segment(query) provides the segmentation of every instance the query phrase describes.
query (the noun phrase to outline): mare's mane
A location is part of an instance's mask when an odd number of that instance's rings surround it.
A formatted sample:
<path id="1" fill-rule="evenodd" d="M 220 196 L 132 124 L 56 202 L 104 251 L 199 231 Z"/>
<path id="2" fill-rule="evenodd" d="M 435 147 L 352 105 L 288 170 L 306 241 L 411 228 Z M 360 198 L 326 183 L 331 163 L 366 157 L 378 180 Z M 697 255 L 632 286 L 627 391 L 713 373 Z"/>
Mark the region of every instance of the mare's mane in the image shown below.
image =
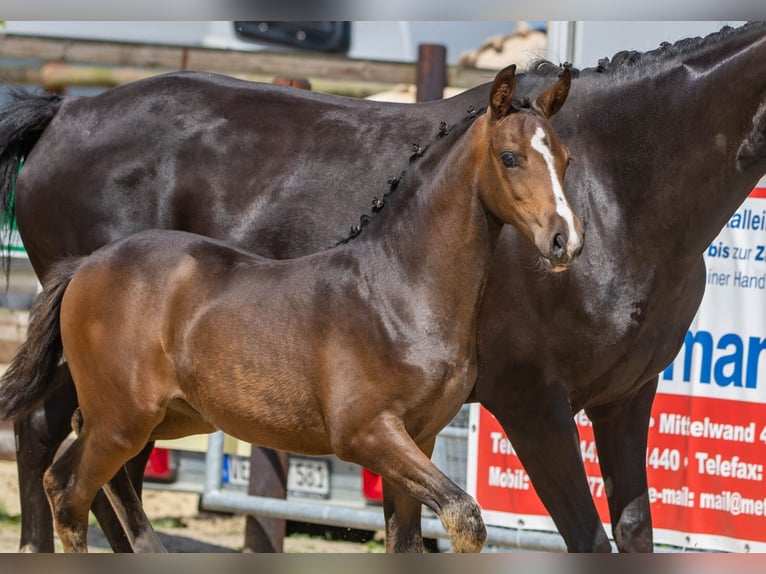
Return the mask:
<path id="1" fill-rule="evenodd" d="M 720 30 L 704 36 L 698 36 L 681 39 L 673 43 L 663 42 L 657 48 L 643 52 L 632 50 L 622 50 L 615 53 L 611 59 L 607 57 L 600 59 L 597 66 L 577 69 L 568 64 L 558 65 L 544 59 L 537 60 L 532 63 L 528 73 L 540 76 L 548 76 L 555 75 L 561 72 L 563 66 L 569 67 L 574 77 L 602 74 L 620 76 L 626 75 L 637 68 L 657 68 L 665 64 L 679 59 L 740 35 L 744 35 L 756 27 L 762 26 L 762 22 L 750 22 L 737 28 L 725 26 Z"/>

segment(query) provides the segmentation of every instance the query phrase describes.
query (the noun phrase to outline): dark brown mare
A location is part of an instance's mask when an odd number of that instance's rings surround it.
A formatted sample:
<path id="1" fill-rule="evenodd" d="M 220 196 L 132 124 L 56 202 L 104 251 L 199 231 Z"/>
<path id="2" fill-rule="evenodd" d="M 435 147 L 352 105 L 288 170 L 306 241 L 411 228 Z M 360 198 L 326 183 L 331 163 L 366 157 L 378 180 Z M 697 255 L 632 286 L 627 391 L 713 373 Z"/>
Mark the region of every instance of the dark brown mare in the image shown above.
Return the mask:
<path id="1" fill-rule="evenodd" d="M 570 85 L 569 70 L 526 109 L 513 105 L 514 65 L 496 75 L 487 112 L 479 115 L 465 132 L 443 136 L 400 181 L 396 195 L 359 237 L 329 250 L 289 260 L 267 259 L 193 233 L 150 229 L 116 241 L 84 258 L 66 260 L 53 269 L 31 312 L 29 335 L 2 381 L 5 396 L 14 397 L 12 418 L 35 406 L 48 392 L 63 353 L 76 387 L 79 405 L 78 437 L 45 474 L 45 487 L 65 551 L 87 551 L 88 513 L 96 493 L 150 441 L 222 430 L 247 442 L 307 454 L 332 453 L 378 472 L 390 486 L 434 510 L 458 551 L 477 552 L 487 537 L 478 505 L 430 461 L 436 435 L 455 415 L 472 391 L 476 375 L 476 325 L 480 299 L 503 222 L 515 225 L 556 271 L 566 269 L 582 251 L 582 230 L 562 193 L 569 153 L 547 121 L 564 104 Z M 387 550 L 419 550 L 422 541 L 400 535 L 387 542 Z M 388 533 L 401 527 L 395 515 L 387 517 Z"/>
<path id="2" fill-rule="evenodd" d="M 594 504 L 582 462 L 573 413 L 584 408 L 592 418 L 616 544 L 621 551 L 652 550 L 652 529 L 645 468 L 648 420 L 658 374 L 676 355 L 704 291 L 703 251 L 766 170 L 766 24 L 754 23 L 701 38 L 685 40 L 645 53 L 621 53 L 579 73 L 573 81 L 567 104 L 552 120 L 574 157 L 567 174 L 567 193 L 588 237 L 580 262 L 564 274 L 541 273 L 537 253 L 508 225 L 502 231 L 480 309 L 479 373 L 473 396 L 499 419 L 571 552 L 611 549 Z M 87 254 L 111 240 L 148 227 L 180 228 L 223 239 L 272 257 L 291 257 L 330 247 L 385 192 L 407 166 L 413 144 L 428 145 L 442 122 L 457 124 L 469 108 L 485 106 L 489 83 L 444 101 L 422 104 L 389 104 L 332 97 L 201 74 L 174 74 L 126 85 L 91 98 L 21 97 L 0 115 L 0 173 L 6 198 L 21 156 L 27 156 L 16 189 L 18 226 L 36 272 L 44 281 L 52 264 L 70 254 Z M 22 549 L 53 550 L 52 531 L 40 479 L 68 430 L 76 399 L 64 368 L 60 393 L 16 425 L 22 506 Z M 517 97 L 536 95 L 560 69 L 543 64 L 516 78 Z M 128 549 L 101 505 L 95 509 L 115 548 Z M 131 465 L 138 488 L 144 463 Z"/>

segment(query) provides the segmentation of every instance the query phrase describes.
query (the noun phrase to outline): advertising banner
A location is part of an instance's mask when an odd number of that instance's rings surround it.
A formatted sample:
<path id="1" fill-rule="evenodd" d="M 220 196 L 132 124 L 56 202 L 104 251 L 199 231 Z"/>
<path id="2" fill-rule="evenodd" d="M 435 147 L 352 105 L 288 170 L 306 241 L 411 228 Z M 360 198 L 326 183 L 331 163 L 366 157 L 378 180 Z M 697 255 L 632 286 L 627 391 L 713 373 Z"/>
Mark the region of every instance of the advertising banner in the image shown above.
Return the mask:
<path id="1" fill-rule="evenodd" d="M 660 375 L 658 392 L 654 402 L 646 458 L 655 543 L 680 547 L 743 552 L 766 552 L 766 484 L 763 471 L 766 464 L 766 178 L 743 203 L 706 251 L 707 281 L 705 296 L 677 357 Z M 495 417 L 477 405 L 472 405 L 469 439 L 468 489 L 482 507 L 488 524 L 536 530 L 557 531 Z M 609 527 L 609 515 L 592 430 L 585 413 L 575 415 L 580 434 L 580 445 L 592 494 L 604 523 Z"/>

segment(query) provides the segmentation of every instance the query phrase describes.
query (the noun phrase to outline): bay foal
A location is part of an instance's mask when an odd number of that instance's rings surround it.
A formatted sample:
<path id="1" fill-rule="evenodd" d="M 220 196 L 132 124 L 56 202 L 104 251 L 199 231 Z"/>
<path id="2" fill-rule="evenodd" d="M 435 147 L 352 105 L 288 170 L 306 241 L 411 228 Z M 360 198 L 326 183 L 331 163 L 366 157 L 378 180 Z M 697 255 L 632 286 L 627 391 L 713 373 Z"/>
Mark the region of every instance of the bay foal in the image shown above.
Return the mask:
<path id="1" fill-rule="evenodd" d="M 405 175 L 387 205 L 357 237 L 330 250 L 291 260 L 265 259 L 216 240 L 181 231 L 147 230 L 119 240 L 84 258 L 66 260 L 54 268 L 32 310 L 28 337 L 2 381 L 3 395 L 16 397 L 1 415 L 16 419 L 44 399 L 63 351 L 78 393 L 77 439 L 46 473 L 44 481 L 56 528 L 66 551 L 87 551 L 87 515 L 95 494 L 150 440 L 175 438 L 219 429 L 250 443 L 306 454 L 334 454 L 378 472 L 390 487 L 385 504 L 387 551 L 420 550 L 419 504 L 428 505 L 439 517 L 456 551 L 480 551 L 486 535 L 478 504 L 429 461 L 437 433 L 454 417 L 476 383 L 476 314 L 502 224 L 511 223 L 534 244 L 552 270 L 565 270 L 582 251 L 582 231 L 563 193 L 563 180 L 570 155 L 548 121 L 563 105 L 571 84 L 568 70 L 530 106 L 513 101 L 515 67 L 510 66 L 495 77 L 487 111 L 477 116 L 466 130 L 445 133 Z M 149 531 L 138 534 L 137 548 L 158 549 Z"/>

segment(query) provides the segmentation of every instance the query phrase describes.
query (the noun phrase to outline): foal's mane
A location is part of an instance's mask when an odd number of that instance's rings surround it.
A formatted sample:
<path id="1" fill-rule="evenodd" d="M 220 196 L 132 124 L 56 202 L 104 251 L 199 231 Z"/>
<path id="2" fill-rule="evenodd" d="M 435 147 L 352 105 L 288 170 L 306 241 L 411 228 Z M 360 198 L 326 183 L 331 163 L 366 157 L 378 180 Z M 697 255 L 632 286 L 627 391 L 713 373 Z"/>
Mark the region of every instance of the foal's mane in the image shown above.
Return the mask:
<path id="1" fill-rule="evenodd" d="M 669 62 L 700 51 L 735 37 L 746 34 L 753 30 L 764 26 L 763 22 L 749 22 L 744 25 L 736 28 L 729 26 L 725 26 L 720 30 L 707 35 L 681 39 L 673 43 L 663 42 L 657 48 L 643 52 L 632 50 L 622 50 L 615 53 L 611 59 L 606 57 L 599 60 L 597 66 L 580 69 L 575 68 L 568 64 L 563 64 L 570 67 L 573 77 L 586 76 L 594 74 L 600 74 L 613 75 L 619 77 L 627 74 L 637 68 L 653 69 Z M 561 73 L 562 67 L 542 58 L 533 62 L 530 68 L 530 73 L 540 76 L 549 76 Z"/>

